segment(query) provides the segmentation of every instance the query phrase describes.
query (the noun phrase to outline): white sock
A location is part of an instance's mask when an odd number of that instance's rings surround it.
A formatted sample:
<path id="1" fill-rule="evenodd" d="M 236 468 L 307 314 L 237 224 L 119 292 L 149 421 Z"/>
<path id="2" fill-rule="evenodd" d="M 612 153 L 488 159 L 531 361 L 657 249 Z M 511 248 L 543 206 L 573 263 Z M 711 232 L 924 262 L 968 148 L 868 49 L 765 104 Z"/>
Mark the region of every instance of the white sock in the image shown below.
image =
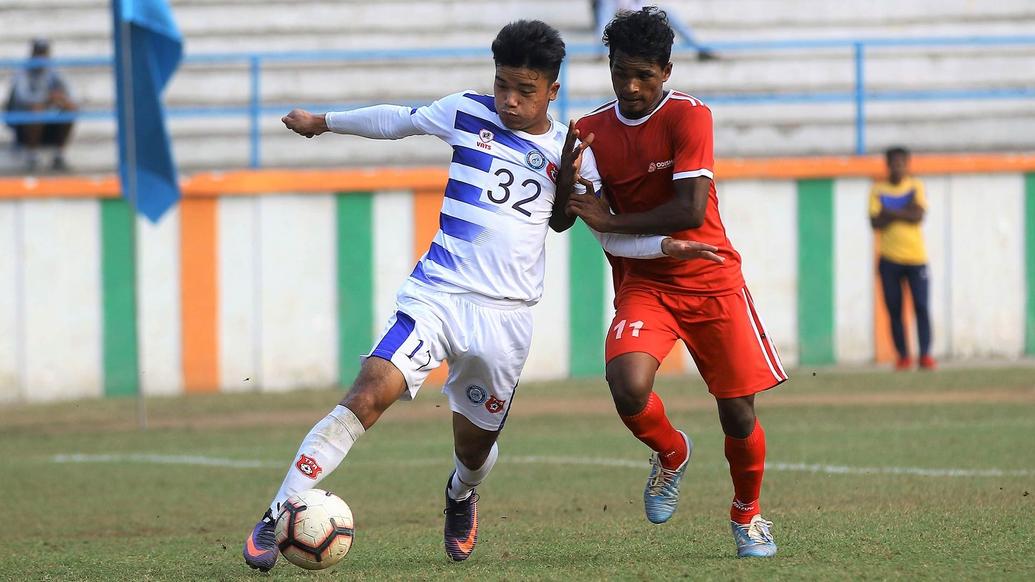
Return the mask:
<path id="1" fill-rule="evenodd" d="M 343 405 L 339 405 L 315 425 L 303 440 L 282 484 L 270 506 L 272 513 L 276 518 L 281 503 L 296 493 L 316 487 L 319 482 L 337 468 L 355 442 L 365 431 L 362 424 L 352 411 Z"/>
<path id="2" fill-rule="evenodd" d="M 494 443 L 483 465 L 477 469 L 471 469 L 465 466 L 456 456 L 454 451 L 454 458 L 456 470 L 450 483 L 448 494 L 451 499 L 461 501 L 468 498 L 475 487 L 483 482 L 493 467 L 498 458 L 498 445 Z"/>

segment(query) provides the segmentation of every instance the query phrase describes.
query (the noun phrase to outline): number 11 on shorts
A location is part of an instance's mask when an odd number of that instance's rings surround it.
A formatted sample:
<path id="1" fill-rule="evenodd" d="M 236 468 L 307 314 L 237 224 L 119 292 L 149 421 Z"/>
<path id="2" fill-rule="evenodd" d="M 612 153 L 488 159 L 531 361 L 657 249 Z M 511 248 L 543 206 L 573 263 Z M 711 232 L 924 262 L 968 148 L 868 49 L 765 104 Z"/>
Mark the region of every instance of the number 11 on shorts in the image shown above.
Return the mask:
<path id="1" fill-rule="evenodd" d="M 612 331 L 615 331 L 615 339 L 618 340 L 622 339 L 623 334 L 627 325 L 627 320 L 623 319 L 615 325 Z M 644 324 L 643 320 L 628 323 L 628 327 L 631 331 L 631 335 L 634 337 L 639 337 L 640 331 Z"/>

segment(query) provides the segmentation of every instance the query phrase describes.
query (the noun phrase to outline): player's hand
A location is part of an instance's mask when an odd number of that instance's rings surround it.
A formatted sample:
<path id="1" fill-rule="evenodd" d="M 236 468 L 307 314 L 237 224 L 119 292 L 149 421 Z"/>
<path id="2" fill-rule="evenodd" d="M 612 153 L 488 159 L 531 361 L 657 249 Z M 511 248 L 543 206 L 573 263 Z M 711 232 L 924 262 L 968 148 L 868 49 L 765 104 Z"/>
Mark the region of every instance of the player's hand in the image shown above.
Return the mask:
<path id="1" fill-rule="evenodd" d="M 566 211 L 569 216 L 578 216 L 590 227 L 599 232 L 609 232 L 612 213 L 606 200 L 596 194 L 593 183 L 585 178 L 578 177 L 578 183 L 586 187 L 586 192 L 582 194 L 573 194 L 569 199 Z"/>
<path id="2" fill-rule="evenodd" d="M 686 260 L 702 259 L 718 263 L 722 263 L 726 260 L 717 254 L 718 248 L 712 245 L 695 241 L 675 239 L 671 237 L 666 237 L 662 242 L 662 252 L 669 257 Z"/>
<path id="3" fill-rule="evenodd" d="M 587 138 L 576 145 L 576 141 L 580 136 L 580 132 L 575 127 L 575 120 L 570 120 L 561 155 L 561 162 L 558 171 L 557 185 L 558 189 L 569 188 L 573 186 L 581 169 L 583 151 L 591 145 L 595 134 L 590 134 Z"/>
<path id="4" fill-rule="evenodd" d="M 324 115 L 316 115 L 301 109 L 295 109 L 281 119 L 287 128 L 307 138 L 310 138 L 328 131 L 326 120 Z"/>

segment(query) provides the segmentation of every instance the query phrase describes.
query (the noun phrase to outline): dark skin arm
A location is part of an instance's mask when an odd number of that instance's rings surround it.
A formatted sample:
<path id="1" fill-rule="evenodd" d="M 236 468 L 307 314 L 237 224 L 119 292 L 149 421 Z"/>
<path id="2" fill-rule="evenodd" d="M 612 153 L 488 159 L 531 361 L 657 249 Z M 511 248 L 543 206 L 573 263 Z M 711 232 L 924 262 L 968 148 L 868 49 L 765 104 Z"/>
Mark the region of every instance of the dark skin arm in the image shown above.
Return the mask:
<path id="1" fill-rule="evenodd" d="M 615 215 L 611 214 L 606 202 L 597 198 L 577 196 L 570 199 L 567 208 L 569 214 L 580 217 L 591 227 L 600 232 L 631 234 L 670 234 L 690 229 L 699 228 L 703 223 L 708 202 L 711 183 L 711 179 L 706 177 L 697 177 L 673 181 L 675 194 L 671 200 L 648 211 Z"/>
<path id="2" fill-rule="evenodd" d="M 918 205 L 913 201 L 906 207 L 899 210 L 894 210 L 883 208 L 878 216 L 871 218 L 871 226 L 875 229 L 883 229 L 890 225 L 893 221 L 901 221 L 913 223 L 919 223 L 923 220 L 925 212 L 923 208 Z"/>
<path id="3" fill-rule="evenodd" d="M 592 144 L 594 137 L 592 133 L 583 141 L 576 146 L 576 139 L 580 137 L 580 132 L 575 127 L 575 123 L 572 119 L 569 124 L 565 142 L 563 146 L 560 166 L 558 172 L 553 210 L 549 225 L 555 232 L 563 232 L 574 224 L 576 217 L 567 213 L 566 209 L 574 188 L 581 165 L 582 157 L 582 152 Z"/>

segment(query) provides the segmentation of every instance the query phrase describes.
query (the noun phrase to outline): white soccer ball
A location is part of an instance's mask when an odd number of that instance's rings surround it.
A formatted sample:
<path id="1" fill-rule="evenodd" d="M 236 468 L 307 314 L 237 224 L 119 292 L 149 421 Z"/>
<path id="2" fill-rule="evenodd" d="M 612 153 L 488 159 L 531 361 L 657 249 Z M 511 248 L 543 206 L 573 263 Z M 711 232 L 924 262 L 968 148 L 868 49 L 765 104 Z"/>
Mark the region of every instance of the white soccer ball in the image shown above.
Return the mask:
<path id="1" fill-rule="evenodd" d="M 318 489 L 309 489 L 289 498 L 282 504 L 275 529 L 275 538 L 281 553 L 287 560 L 300 567 L 312 570 L 325 569 L 339 562 L 350 550 L 354 535 L 353 515 L 348 505 L 333 493 Z"/>

